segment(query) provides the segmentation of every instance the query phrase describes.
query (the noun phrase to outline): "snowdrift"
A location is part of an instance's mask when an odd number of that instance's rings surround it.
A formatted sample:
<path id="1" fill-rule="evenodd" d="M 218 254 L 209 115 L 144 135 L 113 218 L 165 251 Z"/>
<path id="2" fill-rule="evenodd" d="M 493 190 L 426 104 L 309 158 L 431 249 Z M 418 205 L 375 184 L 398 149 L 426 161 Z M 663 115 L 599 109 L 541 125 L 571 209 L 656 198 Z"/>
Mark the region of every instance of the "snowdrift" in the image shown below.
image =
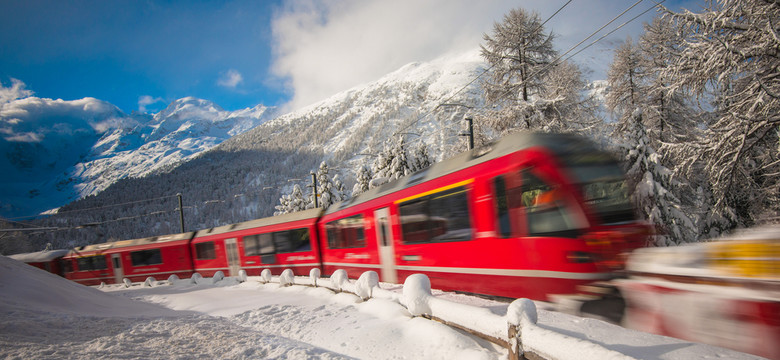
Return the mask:
<path id="1" fill-rule="evenodd" d="M 64 279 L 58 276 L 4 256 L 0 256 L 0 307 L 3 313 L 14 311 L 30 311 L 45 312 L 59 314 L 73 314 L 93 316 L 118 317 L 143 317 L 174 316 L 176 312 L 159 306 L 116 297 L 93 288 L 87 287 Z"/>

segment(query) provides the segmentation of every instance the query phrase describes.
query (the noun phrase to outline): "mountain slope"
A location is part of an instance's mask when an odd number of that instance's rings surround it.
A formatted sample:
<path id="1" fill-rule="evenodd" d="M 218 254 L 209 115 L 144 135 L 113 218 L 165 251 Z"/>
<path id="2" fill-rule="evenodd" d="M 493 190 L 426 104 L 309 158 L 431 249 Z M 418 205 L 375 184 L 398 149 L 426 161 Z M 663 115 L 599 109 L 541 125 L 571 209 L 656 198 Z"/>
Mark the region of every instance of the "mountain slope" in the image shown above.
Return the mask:
<path id="1" fill-rule="evenodd" d="M 69 101 L 37 98 L 27 93 L 24 97 L 10 99 L 0 104 L 0 154 L 0 170 L 4 175 L 0 183 L 0 215 L 8 217 L 31 215 L 60 206 L 85 196 L 97 194 L 121 178 L 142 176 L 171 167 L 267 120 L 274 115 L 275 109 L 262 106 L 232 112 L 224 110 L 209 101 L 192 98 L 178 99 L 155 116 L 134 113 L 129 116 L 112 104 L 92 98 Z"/>
<path id="2" fill-rule="evenodd" d="M 440 159 L 466 149 L 465 141 L 458 135 L 463 131 L 465 106 L 438 106 L 443 103 L 480 106 L 482 101 L 478 82 L 470 83 L 485 67 L 477 53 L 445 58 L 430 62 L 410 64 L 374 82 L 355 87 L 316 104 L 278 117 L 230 139 L 169 171 L 156 173 L 140 178 L 127 178 L 119 181 L 97 195 L 77 202 L 63 209 L 89 208 L 159 197 L 159 201 L 105 209 L 96 214 L 81 212 L 61 215 L 49 220 L 75 224 L 138 216 L 132 221 L 113 222 L 91 232 L 74 230 L 69 238 L 78 243 L 87 243 L 98 238 L 125 238 L 179 232 L 178 216 L 171 195 L 182 193 L 184 197 L 186 230 L 198 229 L 271 215 L 281 193 L 286 192 L 296 183 L 307 185 L 310 172 L 324 160 L 343 178 L 350 189 L 356 164 L 371 161 L 371 154 L 381 151 L 383 142 L 400 132 L 412 148 L 421 139 L 426 139 L 431 154 Z M 61 233 L 49 241 L 64 238 Z"/>

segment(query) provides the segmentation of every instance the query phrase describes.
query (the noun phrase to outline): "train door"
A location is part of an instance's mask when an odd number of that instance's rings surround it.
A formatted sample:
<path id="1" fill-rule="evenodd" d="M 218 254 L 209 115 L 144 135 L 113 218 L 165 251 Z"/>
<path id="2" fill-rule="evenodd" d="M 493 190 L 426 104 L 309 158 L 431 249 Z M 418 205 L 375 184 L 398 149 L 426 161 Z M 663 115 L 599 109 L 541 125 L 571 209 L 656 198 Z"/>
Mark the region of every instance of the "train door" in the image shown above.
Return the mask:
<path id="1" fill-rule="evenodd" d="M 238 272 L 240 271 L 240 265 L 238 253 L 237 242 L 237 238 L 225 239 L 225 243 L 227 262 L 230 274 L 227 276 L 238 276 Z"/>
<path id="2" fill-rule="evenodd" d="M 391 229 L 389 218 L 389 212 L 388 208 L 383 208 L 375 210 L 374 215 L 375 226 L 377 233 L 377 237 L 381 268 L 381 278 L 383 282 L 396 283 L 397 281 L 397 275 Z"/>
<path id="3" fill-rule="evenodd" d="M 115 282 L 115 283 L 120 284 L 122 283 L 123 279 L 124 276 L 123 271 L 121 264 L 121 254 L 119 253 L 113 253 L 115 254 L 111 254 L 112 264 L 114 274 Z"/>

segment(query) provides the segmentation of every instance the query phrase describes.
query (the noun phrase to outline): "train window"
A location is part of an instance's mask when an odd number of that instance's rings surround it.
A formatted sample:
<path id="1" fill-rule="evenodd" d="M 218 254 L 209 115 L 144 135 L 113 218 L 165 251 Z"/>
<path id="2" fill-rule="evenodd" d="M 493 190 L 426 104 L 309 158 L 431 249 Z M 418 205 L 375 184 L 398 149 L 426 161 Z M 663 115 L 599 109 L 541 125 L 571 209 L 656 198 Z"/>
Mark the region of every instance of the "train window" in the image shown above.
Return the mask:
<path id="1" fill-rule="evenodd" d="M 414 243 L 427 242 L 431 237 L 428 224 L 429 218 L 428 201 L 424 198 L 413 200 L 400 204 L 399 208 L 400 214 L 400 219 L 404 243 Z"/>
<path id="2" fill-rule="evenodd" d="M 465 187 L 461 186 L 399 204 L 400 216 L 404 243 L 417 243 L 455 241 L 471 240 L 472 231 L 468 207 L 467 192 Z"/>
<path id="3" fill-rule="evenodd" d="M 70 259 L 65 259 L 63 260 L 62 261 L 63 266 L 63 270 L 65 273 L 69 273 L 73 272 L 72 260 Z"/>
<path id="4" fill-rule="evenodd" d="M 305 228 L 274 233 L 274 242 L 277 247 L 277 252 L 282 253 L 307 251 L 311 250 L 311 247 L 309 237 L 309 231 Z"/>
<path id="5" fill-rule="evenodd" d="M 291 244 L 289 231 L 282 231 L 273 233 L 273 238 L 274 242 L 277 252 L 282 253 L 290 252 Z"/>
<path id="6" fill-rule="evenodd" d="M 259 245 L 259 251 L 261 255 L 268 254 L 272 254 L 276 252 L 273 240 L 272 233 L 266 233 L 258 235 Z"/>
<path id="7" fill-rule="evenodd" d="M 249 236 L 244 236 L 243 239 L 244 248 L 245 256 L 254 256 L 259 255 L 259 235 L 251 235 Z"/>
<path id="8" fill-rule="evenodd" d="M 207 260 L 216 259 L 216 255 L 214 241 L 199 243 L 195 244 L 196 256 L 196 260 Z"/>
<path id="9" fill-rule="evenodd" d="M 562 191 L 558 187 L 552 186 L 543 180 L 531 173 L 530 169 L 521 171 L 522 181 L 522 188 L 521 201 L 526 213 L 529 235 L 543 235 L 576 236 L 576 231 L 577 227 L 573 215 L 573 211 L 566 200 Z"/>
<path id="10" fill-rule="evenodd" d="M 363 220 L 362 214 L 353 216 L 333 221 L 326 224 L 326 227 L 328 239 L 328 247 L 332 249 L 345 248 L 353 248 L 366 247 Z"/>
<path id="11" fill-rule="evenodd" d="M 153 249 L 149 250 L 143 250 L 139 251 L 131 252 L 131 260 L 132 266 L 147 266 L 151 265 L 162 264 L 162 260 L 161 253 L 160 249 Z"/>
<path id="12" fill-rule="evenodd" d="M 606 163 L 602 164 L 590 164 L 570 167 L 570 169 L 579 184 L 585 203 L 592 211 L 596 213 L 603 224 L 612 224 L 631 221 L 635 218 L 628 193 L 627 186 L 620 168 L 614 163 Z"/>
<path id="13" fill-rule="evenodd" d="M 494 186 L 496 195 L 497 217 L 500 235 L 505 238 L 511 236 L 509 208 L 508 200 L 506 194 L 506 181 L 504 180 L 504 176 L 497 176 L 494 180 Z"/>
<path id="14" fill-rule="evenodd" d="M 101 255 L 94 256 L 82 257 L 78 258 L 77 261 L 78 271 L 87 271 L 107 269 L 105 260 L 105 256 Z"/>

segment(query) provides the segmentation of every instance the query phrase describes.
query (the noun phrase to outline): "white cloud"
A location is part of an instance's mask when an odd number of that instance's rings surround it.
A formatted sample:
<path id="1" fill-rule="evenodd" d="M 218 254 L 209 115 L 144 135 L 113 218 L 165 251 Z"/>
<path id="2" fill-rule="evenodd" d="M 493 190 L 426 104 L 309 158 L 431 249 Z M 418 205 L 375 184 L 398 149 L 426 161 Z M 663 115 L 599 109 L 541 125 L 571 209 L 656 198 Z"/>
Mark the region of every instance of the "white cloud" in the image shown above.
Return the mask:
<path id="1" fill-rule="evenodd" d="M 90 97 L 70 101 L 29 96 L 22 98 L 17 98 L 4 103 L 0 103 L 0 124 L 2 140 L 9 142 L 38 142 L 65 143 L 82 139 L 83 135 L 96 136 L 106 131 L 133 123 L 132 119 L 126 116 L 116 107 L 109 103 Z M 29 94 L 22 91 L 17 91 L 18 94 Z M 9 99 L 17 95 L 10 95 Z"/>
<path id="2" fill-rule="evenodd" d="M 7 88 L 0 83 L 0 106 L 15 100 L 32 96 L 33 92 L 24 88 L 27 86 L 21 81 L 17 79 L 11 78 L 12 86 Z"/>
<path id="3" fill-rule="evenodd" d="M 519 3 L 513 0 L 474 1 L 466 0 L 347 0 L 341 1 L 319 0 L 296 0 L 286 2 L 283 9 L 276 13 L 272 24 L 274 51 L 273 71 L 294 91 L 293 108 L 307 105 L 359 84 L 372 81 L 411 62 L 428 61 L 443 55 L 477 48 L 482 41 L 483 33 L 491 33 L 494 22 L 501 21 L 504 14 L 515 7 L 538 12 L 543 20 L 553 14 L 563 3 L 544 0 L 526 0 Z M 582 2 L 573 2 L 544 26 L 559 35 L 555 44 L 562 53 L 631 5 L 621 0 L 593 0 Z M 627 33 L 636 34 L 641 30 L 641 19 L 651 19 L 653 11 L 606 39 L 624 39 Z M 651 4 L 641 4 L 602 32 L 606 32 L 648 8 Z M 612 61 L 611 53 L 597 56 L 595 66 L 602 66 Z M 586 52 L 572 60 L 590 61 Z"/>
<path id="4" fill-rule="evenodd" d="M 138 110 L 141 112 L 147 112 L 147 106 L 153 104 L 160 102 L 165 102 L 163 101 L 165 100 L 160 97 L 153 98 L 153 97 L 148 95 L 144 95 L 139 97 L 138 102 Z"/>
<path id="5" fill-rule="evenodd" d="M 243 81 L 243 77 L 239 71 L 231 69 L 224 73 L 218 81 L 218 85 L 225 87 L 234 89 Z"/>

